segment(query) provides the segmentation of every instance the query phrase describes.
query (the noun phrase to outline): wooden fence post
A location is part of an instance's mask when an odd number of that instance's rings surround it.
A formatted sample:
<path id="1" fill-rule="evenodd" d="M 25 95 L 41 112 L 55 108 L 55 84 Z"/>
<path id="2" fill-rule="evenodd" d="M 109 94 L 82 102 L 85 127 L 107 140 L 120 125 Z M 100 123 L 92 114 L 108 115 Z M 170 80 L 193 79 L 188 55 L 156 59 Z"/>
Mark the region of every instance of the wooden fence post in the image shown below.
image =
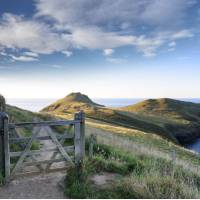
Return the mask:
<path id="1" fill-rule="evenodd" d="M 0 97 L 0 168 L 2 171 L 4 179 L 5 177 L 5 181 L 6 183 L 9 179 L 10 175 L 10 165 L 9 148 L 9 140 L 8 123 L 8 115 L 5 113 L 6 107 L 5 99 L 1 96 Z"/>
<path id="2" fill-rule="evenodd" d="M 93 153 L 94 149 L 93 150 L 94 146 L 95 142 L 96 144 L 96 136 L 92 134 L 91 136 L 90 134 L 89 141 L 89 158 L 92 158 L 93 157 Z"/>
<path id="3" fill-rule="evenodd" d="M 6 184 L 9 180 L 10 176 L 10 157 L 9 142 L 9 126 L 8 128 L 9 122 L 9 118 L 7 114 L 5 112 L 4 119 L 4 147 L 5 163 L 5 178 Z"/>
<path id="4" fill-rule="evenodd" d="M 75 151 L 75 165 L 78 172 L 78 174 L 80 174 L 82 170 L 83 164 L 83 160 L 85 153 L 85 116 L 84 112 L 81 111 L 81 112 L 75 114 L 74 119 L 80 121 L 80 123 L 75 123 L 75 135 L 74 139 Z"/>
<path id="5" fill-rule="evenodd" d="M 174 177 L 175 170 L 176 164 L 176 151 L 174 148 L 171 153 L 172 163 L 172 177 Z"/>
<path id="6" fill-rule="evenodd" d="M 4 97 L 0 95 L 0 112 L 5 112 L 6 110 L 6 105 L 5 98 Z"/>
<path id="7" fill-rule="evenodd" d="M 3 123 L 2 113 L 5 112 L 5 101 L 4 97 L 0 95 L 0 174 L 1 172 L 4 177 L 5 162 L 4 151 L 4 137 L 3 130 L 4 124 L 3 126 L 4 121 Z"/>

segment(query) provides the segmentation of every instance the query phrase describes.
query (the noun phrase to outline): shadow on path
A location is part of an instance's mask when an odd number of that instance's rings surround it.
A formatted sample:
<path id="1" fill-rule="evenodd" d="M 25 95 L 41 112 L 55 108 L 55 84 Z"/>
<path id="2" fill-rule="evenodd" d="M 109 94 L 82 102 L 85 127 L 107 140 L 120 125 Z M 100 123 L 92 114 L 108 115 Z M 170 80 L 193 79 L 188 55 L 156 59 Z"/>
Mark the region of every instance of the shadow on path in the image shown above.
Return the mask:
<path id="1" fill-rule="evenodd" d="M 46 174 L 38 176 L 30 177 L 19 178 L 10 182 L 7 186 L 1 187 L 0 188 L 0 198 L 3 199 L 8 199 L 12 198 L 19 199 L 62 199 L 66 198 L 61 187 L 60 185 L 59 187 L 59 182 L 65 177 L 66 173 L 58 172 L 56 173 Z"/>

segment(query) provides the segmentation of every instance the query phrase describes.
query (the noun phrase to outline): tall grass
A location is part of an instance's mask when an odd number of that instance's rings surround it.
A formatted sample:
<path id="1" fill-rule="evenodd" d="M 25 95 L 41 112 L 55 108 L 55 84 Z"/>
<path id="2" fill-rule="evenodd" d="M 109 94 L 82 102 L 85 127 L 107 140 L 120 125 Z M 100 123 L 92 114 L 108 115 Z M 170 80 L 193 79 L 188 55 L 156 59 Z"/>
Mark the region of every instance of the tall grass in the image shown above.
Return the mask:
<path id="1" fill-rule="evenodd" d="M 94 157 L 90 159 L 86 157 L 83 173 L 81 178 L 77 178 L 76 173 L 73 169 L 67 174 L 66 181 L 66 187 L 65 192 L 68 197 L 73 198 L 200 198 L 200 176 L 192 172 L 186 170 L 182 167 L 178 165 L 174 166 L 172 162 L 165 159 L 146 155 L 136 155 L 133 153 L 128 153 L 118 149 L 102 144 L 96 144 L 94 147 Z M 95 174 L 98 174 L 103 172 L 107 172 L 117 174 L 116 178 L 110 183 L 103 187 L 95 185 L 90 178 Z M 88 145 L 86 142 L 86 146 L 88 149 Z"/>
<path id="2" fill-rule="evenodd" d="M 130 153 L 134 152 L 134 154 L 141 155 L 145 154 L 151 156 L 158 158 L 164 158 L 170 161 L 172 156 L 171 155 L 174 150 L 176 153 L 176 162 L 184 167 L 185 169 L 192 170 L 195 172 L 200 172 L 200 156 L 184 148 L 169 141 L 165 140 L 158 136 L 155 136 L 151 134 L 146 134 L 138 132 L 124 128 L 120 128 L 118 133 L 114 127 L 113 131 L 111 127 L 107 130 L 107 126 L 101 129 L 89 126 L 91 127 L 87 127 L 87 135 L 93 134 L 97 136 L 97 139 L 100 143 L 114 147 Z M 126 131 L 128 132 L 126 135 Z"/>

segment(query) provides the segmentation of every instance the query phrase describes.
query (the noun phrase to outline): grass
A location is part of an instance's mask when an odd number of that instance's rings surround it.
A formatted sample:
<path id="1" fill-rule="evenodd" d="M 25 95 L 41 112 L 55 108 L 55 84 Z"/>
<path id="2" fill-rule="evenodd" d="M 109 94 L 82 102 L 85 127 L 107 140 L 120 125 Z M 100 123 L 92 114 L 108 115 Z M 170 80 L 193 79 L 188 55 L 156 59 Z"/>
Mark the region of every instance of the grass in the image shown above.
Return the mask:
<path id="1" fill-rule="evenodd" d="M 86 118 L 86 135 L 89 136 L 92 134 L 97 136 L 99 143 L 106 144 L 129 152 L 133 152 L 138 155 L 143 154 L 149 155 L 160 158 L 171 159 L 172 150 L 176 150 L 177 161 L 186 168 L 192 168 L 196 171 L 200 170 L 199 165 L 200 167 L 200 157 L 195 153 L 188 150 L 183 147 L 161 137 L 154 133 L 148 133 L 134 129 L 124 127 L 111 124 L 96 120 L 93 120 Z M 63 119 L 68 119 L 72 118 L 72 115 L 66 114 L 60 115 L 55 115 Z"/>
<path id="2" fill-rule="evenodd" d="M 173 165 L 172 162 L 162 158 L 157 158 L 145 155 L 137 155 L 129 153 L 123 151 L 106 145 L 96 144 L 94 148 L 94 157 L 91 159 L 87 158 L 85 159 L 83 172 L 81 177 L 77 177 L 76 172 L 72 169 L 67 173 L 65 189 L 66 196 L 70 198 L 200 198 L 200 177 L 199 175 L 185 169 L 178 165 Z M 110 172 L 120 175 L 105 187 L 98 186 L 93 183 L 90 178 L 92 175 L 101 173 L 104 172 Z"/>

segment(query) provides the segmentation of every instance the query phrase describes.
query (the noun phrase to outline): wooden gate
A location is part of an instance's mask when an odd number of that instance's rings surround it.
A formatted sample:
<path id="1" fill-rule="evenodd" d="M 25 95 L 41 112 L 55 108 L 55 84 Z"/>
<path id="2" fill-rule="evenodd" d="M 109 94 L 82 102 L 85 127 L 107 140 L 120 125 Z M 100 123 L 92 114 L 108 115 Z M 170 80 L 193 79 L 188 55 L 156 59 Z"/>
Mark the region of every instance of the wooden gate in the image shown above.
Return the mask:
<path id="1" fill-rule="evenodd" d="M 68 167 L 76 167 L 77 171 L 81 170 L 84 155 L 85 143 L 84 139 L 85 131 L 85 118 L 83 112 L 76 113 L 73 120 L 47 121 L 38 122 L 36 121 L 32 122 L 18 123 L 10 123 L 8 115 L 4 112 L 0 112 L 0 141 L 1 145 L 0 158 L 0 166 L 3 170 L 3 174 L 6 182 L 15 177 L 19 175 L 24 175 L 36 173 L 56 171 L 65 169 Z M 20 135 L 20 130 L 25 130 L 22 132 L 29 132 L 30 137 Z M 52 143 L 54 146 L 45 145 L 47 141 Z M 62 167 L 58 166 L 58 162 L 64 164 Z M 57 164 L 57 165 L 52 168 L 53 164 Z"/>

